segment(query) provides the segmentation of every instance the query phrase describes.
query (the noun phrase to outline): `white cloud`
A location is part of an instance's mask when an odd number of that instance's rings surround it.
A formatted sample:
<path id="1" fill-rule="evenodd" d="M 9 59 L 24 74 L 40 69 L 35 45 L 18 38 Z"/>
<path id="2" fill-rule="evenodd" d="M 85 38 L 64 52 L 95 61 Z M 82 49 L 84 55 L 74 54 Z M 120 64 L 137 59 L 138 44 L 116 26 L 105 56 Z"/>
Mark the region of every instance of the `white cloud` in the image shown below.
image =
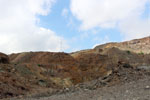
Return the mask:
<path id="1" fill-rule="evenodd" d="M 146 19 L 142 19 L 134 17 L 132 18 L 130 18 L 125 20 L 121 22 L 119 26 L 120 28 L 120 30 L 122 34 L 123 35 L 125 40 L 129 40 L 135 38 L 140 38 L 146 36 L 150 36 L 150 20 Z"/>
<path id="2" fill-rule="evenodd" d="M 68 47 L 65 40 L 61 37 L 56 35 L 55 32 L 51 31 L 50 29 L 46 29 L 38 26 L 39 19 L 38 19 L 37 15 L 45 15 L 49 14 L 51 8 L 55 1 L 56 0 L 0 0 L 0 41 L 1 39 L 0 46 L 0 51 L 6 53 L 18 52 L 29 51 L 40 51 L 38 50 L 47 51 L 59 51 L 60 49 L 60 42 L 58 41 L 62 41 L 63 45 L 63 49 L 65 49 Z"/>
<path id="3" fill-rule="evenodd" d="M 71 0 L 71 3 L 70 8 L 72 13 L 76 18 L 82 22 L 81 26 L 79 27 L 83 30 L 86 30 L 93 29 L 97 27 L 102 28 L 117 28 L 119 24 L 120 31 L 126 36 L 128 36 L 131 38 L 137 38 L 135 37 L 129 36 L 135 34 L 133 35 L 145 36 L 150 32 L 148 28 L 146 27 L 150 27 L 149 23 L 148 25 L 146 21 L 147 20 L 143 20 L 142 21 L 141 16 L 145 10 L 146 4 L 150 3 L 149 0 Z M 127 29 L 129 28 L 125 26 L 129 26 L 130 30 Z M 140 25 L 136 25 L 138 24 L 142 24 Z M 134 32 L 130 32 L 133 31 L 134 29 Z M 134 24 L 135 22 L 136 24 Z M 132 21 L 133 20 L 135 21 Z"/>

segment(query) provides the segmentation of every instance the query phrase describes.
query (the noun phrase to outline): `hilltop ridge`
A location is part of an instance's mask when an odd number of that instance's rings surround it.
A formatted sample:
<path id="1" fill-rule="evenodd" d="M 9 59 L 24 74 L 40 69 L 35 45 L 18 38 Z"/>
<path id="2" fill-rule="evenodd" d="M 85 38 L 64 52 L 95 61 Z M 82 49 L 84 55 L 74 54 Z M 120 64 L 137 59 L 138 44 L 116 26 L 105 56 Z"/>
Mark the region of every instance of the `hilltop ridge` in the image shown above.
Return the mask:
<path id="1" fill-rule="evenodd" d="M 95 50 L 100 49 L 105 49 L 115 47 L 121 50 L 127 50 L 137 53 L 141 53 L 142 52 L 146 54 L 149 54 L 150 52 L 150 35 L 149 37 L 145 37 L 140 39 L 136 39 L 128 41 L 117 43 L 118 42 L 110 43 L 109 43 L 102 45 L 97 46 L 93 49 L 97 49 Z"/>
<path id="2" fill-rule="evenodd" d="M 119 84 L 123 82 L 128 82 L 141 79 L 145 75 L 149 75 L 150 69 L 150 37 L 144 37 L 146 38 L 132 40 L 119 43 L 109 43 L 97 46 L 93 49 L 79 51 L 71 53 L 57 52 L 59 53 L 49 52 L 28 52 L 12 54 L 10 55 L 0 54 L 0 99 L 7 98 L 22 96 L 35 96 L 44 94 L 49 96 L 58 93 L 56 92 L 63 93 L 67 91 L 76 91 L 81 88 L 82 89 L 95 89 L 100 88 L 104 86 L 111 86 Z"/>

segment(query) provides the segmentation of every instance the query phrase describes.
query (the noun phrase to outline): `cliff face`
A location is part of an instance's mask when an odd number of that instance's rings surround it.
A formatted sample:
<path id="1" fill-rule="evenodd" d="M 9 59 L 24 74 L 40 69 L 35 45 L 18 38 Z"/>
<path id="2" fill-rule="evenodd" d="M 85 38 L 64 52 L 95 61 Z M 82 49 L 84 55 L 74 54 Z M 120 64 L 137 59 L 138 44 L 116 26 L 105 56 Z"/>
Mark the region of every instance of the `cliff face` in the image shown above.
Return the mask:
<path id="1" fill-rule="evenodd" d="M 131 51 L 136 53 L 140 53 L 149 54 L 150 52 L 150 37 L 144 37 L 146 38 L 131 40 L 132 41 L 127 41 L 119 43 L 110 43 L 98 46 L 95 47 L 96 50 L 103 49 L 105 49 L 115 47 L 120 49 L 121 50 L 126 50 Z"/>

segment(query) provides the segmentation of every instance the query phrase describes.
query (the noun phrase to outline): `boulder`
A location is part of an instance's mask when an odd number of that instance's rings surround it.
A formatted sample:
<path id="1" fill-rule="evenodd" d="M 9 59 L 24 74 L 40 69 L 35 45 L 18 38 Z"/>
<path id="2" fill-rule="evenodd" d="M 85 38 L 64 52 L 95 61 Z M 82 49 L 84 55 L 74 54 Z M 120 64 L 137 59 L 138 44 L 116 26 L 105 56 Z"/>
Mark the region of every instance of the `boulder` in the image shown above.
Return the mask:
<path id="1" fill-rule="evenodd" d="M 0 64 L 8 64 L 9 62 L 9 58 L 6 54 L 2 53 L 0 53 Z"/>

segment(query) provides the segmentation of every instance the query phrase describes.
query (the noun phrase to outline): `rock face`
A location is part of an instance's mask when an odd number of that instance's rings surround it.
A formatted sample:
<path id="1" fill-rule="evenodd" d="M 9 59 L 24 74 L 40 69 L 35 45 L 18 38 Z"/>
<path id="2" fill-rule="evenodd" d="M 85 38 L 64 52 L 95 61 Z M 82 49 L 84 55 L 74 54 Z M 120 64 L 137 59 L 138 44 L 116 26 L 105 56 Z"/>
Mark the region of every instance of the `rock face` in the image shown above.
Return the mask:
<path id="1" fill-rule="evenodd" d="M 9 58 L 6 54 L 0 53 L 0 63 L 3 64 L 8 64 L 9 62 Z"/>
<path id="2" fill-rule="evenodd" d="M 102 49 L 105 50 L 105 49 L 115 47 L 120 49 L 121 50 L 127 50 L 132 52 L 139 53 L 149 54 L 150 52 L 150 37 L 144 37 L 146 38 L 131 40 L 132 41 L 127 41 L 119 43 L 109 43 L 102 45 L 96 46 L 95 49 L 98 50 Z"/>

